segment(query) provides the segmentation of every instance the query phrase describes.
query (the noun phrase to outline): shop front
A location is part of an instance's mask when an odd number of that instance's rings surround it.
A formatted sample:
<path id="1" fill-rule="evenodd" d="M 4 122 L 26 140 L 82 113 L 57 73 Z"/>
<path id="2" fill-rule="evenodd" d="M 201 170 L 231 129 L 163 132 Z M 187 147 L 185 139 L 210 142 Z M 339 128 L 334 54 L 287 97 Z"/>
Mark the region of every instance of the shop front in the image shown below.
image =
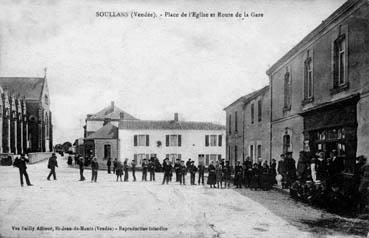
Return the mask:
<path id="1" fill-rule="evenodd" d="M 305 111 L 301 114 L 304 119 L 304 150 L 309 152 L 313 155 L 320 151 L 324 152 L 327 157 L 331 151 L 336 151 L 338 157 L 342 158 L 344 165 L 344 174 L 348 175 L 352 175 L 354 171 L 357 146 L 357 103 L 359 99 L 359 95 L 354 95 L 342 100 L 332 103 L 323 104 Z"/>

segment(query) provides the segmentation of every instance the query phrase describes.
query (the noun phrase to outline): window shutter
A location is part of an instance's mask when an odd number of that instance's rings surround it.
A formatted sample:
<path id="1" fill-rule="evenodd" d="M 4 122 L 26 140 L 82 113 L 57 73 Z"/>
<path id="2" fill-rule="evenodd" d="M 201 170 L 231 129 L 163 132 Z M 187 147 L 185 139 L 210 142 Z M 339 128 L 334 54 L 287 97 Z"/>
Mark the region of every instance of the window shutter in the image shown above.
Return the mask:
<path id="1" fill-rule="evenodd" d="M 166 135 L 166 145 L 168 148 L 169 144 L 169 135 Z"/>
<path id="2" fill-rule="evenodd" d="M 169 159 L 169 154 L 166 154 L 165 158 L 168 159 Z"/>
<path id="3" fill-rule="evenodd" d="M 181 160 L 181 154 L 178 154 L 178 159 Z"/>
<path id="4" fill-rule="evenodd" d="M 137 146 L 137 135 L 134 135 L 134 146 Z"/>
<path id="5" fill-rule="evenodd" d="M 180 148 L 181 144 L 181 135 L 178 135 L 178 145 Z"/>
<path id="6" fill-rule="evenodd" d="M 137 163 L 137 154 L 134 154 L 134 159 Z"/>
<path id="7" fill-rule="evenodd" d="M 222 145 L 222 135 L 219 135 L 218 138 L 218 146 L 221 147 Z"/>
<path id="8" fill-rule="evenodd" d="M 149 146 L 149 135 L 146 135 L 146 146 Z"/>
<path id="9" fill-rule="evenodd" d="M 222 157 L 220 153 L 218 156 L 218 161 L 221 161 L 222 160 L 221 156 Z"/>
<path id="10" fill-rule="evenodd" d="M 146 159 L 149 160 L 150 159 L 150 155 L 148 154 L 146 154 Z"/>
<path id="11" fill-rule="evenodd" d="M 205 146 L 208 147 L 209 145 L 209 135 L 205 135 Z"/>

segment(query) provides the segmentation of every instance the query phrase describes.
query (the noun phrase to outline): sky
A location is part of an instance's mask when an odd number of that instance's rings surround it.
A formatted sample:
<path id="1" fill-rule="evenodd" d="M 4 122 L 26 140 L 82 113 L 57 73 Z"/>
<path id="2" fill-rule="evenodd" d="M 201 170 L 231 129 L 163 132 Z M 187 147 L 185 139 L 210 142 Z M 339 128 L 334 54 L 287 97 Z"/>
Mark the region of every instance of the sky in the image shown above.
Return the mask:
<path id="1" fill-rule="evenodd" d="M 43 1 L 39 0 L 17 1 L 4 0 L 0 5 L 0 77 L 43 77 L 46 66 L 54 130 L 54 143 L 61 143 L 68 140 L 73 142 L 76 138 L 83 137 L 83 127 L 86 114 L 95 113 L 115 101 L 115 105 L 139 119 L 150 120 L 171 120 L 175 112 L 179 113 L 180 119 L 192 121 L 206 121 L 225 124 L 225 115 L 224 108 L 240 97 L 268 84 L 266 70 L 346 1 L 342 0 L 232 0 L 228 1 L 212 0 L 135 1 L 129 0 L 87 1 L 77 0 Z M 209 13 L 214 12 L 233 13 L 237 12 L 262 13 L 263 17 L 249 17 L 244 19 L 219 17 L 209 18 L 164 18 L 165 12 L 179 13 L 191 11 Z M 95 12 L 126 12 L 155 12 L 158 18 L 103 17 L 97 17 Z"/>

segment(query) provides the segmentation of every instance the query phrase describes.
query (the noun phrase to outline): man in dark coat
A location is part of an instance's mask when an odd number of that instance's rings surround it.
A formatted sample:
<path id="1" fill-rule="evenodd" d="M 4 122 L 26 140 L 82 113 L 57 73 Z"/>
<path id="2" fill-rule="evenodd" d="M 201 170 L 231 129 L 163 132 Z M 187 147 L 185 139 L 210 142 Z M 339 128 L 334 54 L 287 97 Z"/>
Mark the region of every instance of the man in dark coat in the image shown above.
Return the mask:
<path id="1" fill-rule="evenodd" d="M 223 174 L 224 178 L 225 186 L 226 188 L 228 184 L 228 188 L 230 188 L 231 178 L 232 169 L 230 165 L 229 161 L 226 161 L 225 167 L 224 165 L 223 168 Z"/>
<path id="2" fill-rule="evenodd" d="M 84 159 L 81 155 L 78 160 L 78 162 L 80 173 L 80 181 L 84 181 L 85 179 L 84 175 L 83 177 L 84 165 Z"/>
<path id="3" fill-rule="evenodd" d="M 236 161 L 235 172 L 234 184 L 236 187 L 237 188 L 242 188 L 242 177 L 243 169 L 241 165 L 240 166 L 240 161 Z"/>
<path id="4" fill-rule="evenodd" d="M 291 186 L 292 184 L 296 179 L 296 163 L 294 159 L 292 157 L 292 152 L 289 152 L 285 155 L 287 156 L 286 160 L 287 178 L 287 182 L 288 186 Z"/>
<path id="5" fill-rule="evenodd" d="M 198 185 L 200 185 L 200 180 L 201 182 L 201 184 L 204 185 L 204 177 L 205 167 L 203 161 L 201 161 L 200 163 L 199 161 L 198 168 Z"/>
<path id="6" fill-rule="evenodd" d="M 52 155 L 49 159 L 48 163 L 48 167 L 50 170 L 50 172 L 47 178 L 47 181 L 48 179 L 49 181 L 52 174 L 55 181 L 56 179 L 55 167 L 58 167 L 57 158 L 55 154 L 56 153 L 52 153 Z"/>
<path id="7" fill-rule="evenodd" d="M 147 159 L 143 159 L 142 168 L 142 181 L 147 181 L 147 176 L 148 166 Z"/>
<path id="8" fill-rule="evenodd" d="M 179 182 L 180 180 L 180 175 L 179 177 L 180 171 L 180 165 L 181 167 L 180 161 L 181 160 L 177 159 L 176 160 L 174 167 L 176 175 L 176 182 Z"/>
<path id="9" fill-rule="evenodd" d="M 107 161 L 107 166 L 108 172 L 110 175 L 111 171 L 111 158 L 109 157 Z"/>
<path id="10" fill-rule="evenodd" d="M 164 161 L 163 165 L 163 169 L 164 175 L 162 183 L 164 186 L 165 182 L 167 185 L 170 179 L 170 177 L 171 169 L 172 169 L 170 163 L 169 165 L 169 160 L 167 157 Z"/>
<path id="11" fill-rule="evenodd" d="M 154 158 L 151 158 L 148 165 L 148 169 L 150 174 L 150 181 L 155 181 L 155 164 L 154 160 L 155 162 Z M 163 166 L 165 164 L 164 162 Z"/>
<path id="12" fill-rule="evenodd" d="M 26 163 L 29 163 L 29 160 L 26 158 L 25 157 L 23 153 L 20 158 L 17 157 L 14 161 L 13 166 L 17 167 L 19 169 L 20 177 L 20 182 L 22 187 L 23 185 L 23 176 L 25 177 L 27 185 L 29 186 L 33 186 L 30 181 L 29 178 L 28 174 L 26 170 L 27 168 Z"/>
<path id="13" fill-rule="evenodd" d="M 195 185 L 195 176 L 197 171 L 197 167 L 195 166 L 194 161 L 191 161 L 191 163 L 189 169 L 190 175 L 190 179 L 191 185 Z"/>
<path id="14" fill-rule="evenodd" d="M 245 165 L 244 168 L 244 183 L 245 187 L 250 187 L 252 176 L 252 162 L 250 157 L 248 156 L 247 155 L 246 160 L 244 164 Z"/>
<path id="15" fill-rule="evenodd" d="M 184 161 L 181 161 L 180 169 L 179 170 L 180 184 L 183 185 L 181 184 L 185 185 L 185 178 L 187 171 L 187 169 L 184 163 Z"/>
<path id="16" fill-rule="evenodd" d="M 116 169 L 118 164 L 118 161 L 116 157 L 113 162 L 113 173 L 116 173 Z"/>
<path id="17" fill-rule="evenodd" d="M 97 176 L 99 167 L 96 157 L 92 159 L 91 164 L 92 173 L 91 182 L 97 182 Z"/>

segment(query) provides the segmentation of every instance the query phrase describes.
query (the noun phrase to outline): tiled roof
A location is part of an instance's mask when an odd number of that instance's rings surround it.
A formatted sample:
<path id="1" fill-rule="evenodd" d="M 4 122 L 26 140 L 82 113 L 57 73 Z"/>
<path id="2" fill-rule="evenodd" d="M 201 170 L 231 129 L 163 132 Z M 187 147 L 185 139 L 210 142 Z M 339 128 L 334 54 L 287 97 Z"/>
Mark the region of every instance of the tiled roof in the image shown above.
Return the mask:
<path id="1" fill-rule="evenodd" d="M 110 123 L 107 123 L 107 124 L 92 134 L 87 137 L 86 139 L 117 139 L 118 137 L 118 128 Z"/>
<path id="2" fill-rule="evenodd" d="M 225 126 L 208 122 L 203 122 L 181 121 L 173 121 L 175 120 L 167 121 L 160 121 L 140 120 L 134 121 L 130 120 L 132 121 L 120 121 L 119 125 L 119 129 L 134 130 L 225 130 Z"/>
<path id="3" fill-rule="evenodd" d="M 45 82 L 45 78 L 37 78 L 17 77 L 0 77 L 0 85 L 3 89 L 5 91 L 10 91 L 11 93 L 18 94 L 22 97 L 25 97 L 25 99 L 31 99 L 38 100 L 40 99 L 43 88 L 44 82 Z"/>
<path id="4" fill-rule="evenodd" d="M 106 118 L 108 118 L 114 120 L 119 120 L 120 118 L 120 113 L 124 113 L 124 120 L 139 120 L 121 109 L 120 109 L 113 104 L 103 109 L 95 114 L 91 114 L 87 116 L 87 120 L 103 120 Z"/>
<path id="5" fill-rule="evenodd" d="M 268 90 L 269 86 L 269 85 L 266 86 L 260 89 L 250 93 L 237 99 L 237 100 L 232 103 L 222 110 L 227 110 L 228 108 L 234 106 L 232 105 L 236 105 L 239 101 L 240 102 L 244 104 L 247 103 L 255 98 L 261 94 Z"/>

